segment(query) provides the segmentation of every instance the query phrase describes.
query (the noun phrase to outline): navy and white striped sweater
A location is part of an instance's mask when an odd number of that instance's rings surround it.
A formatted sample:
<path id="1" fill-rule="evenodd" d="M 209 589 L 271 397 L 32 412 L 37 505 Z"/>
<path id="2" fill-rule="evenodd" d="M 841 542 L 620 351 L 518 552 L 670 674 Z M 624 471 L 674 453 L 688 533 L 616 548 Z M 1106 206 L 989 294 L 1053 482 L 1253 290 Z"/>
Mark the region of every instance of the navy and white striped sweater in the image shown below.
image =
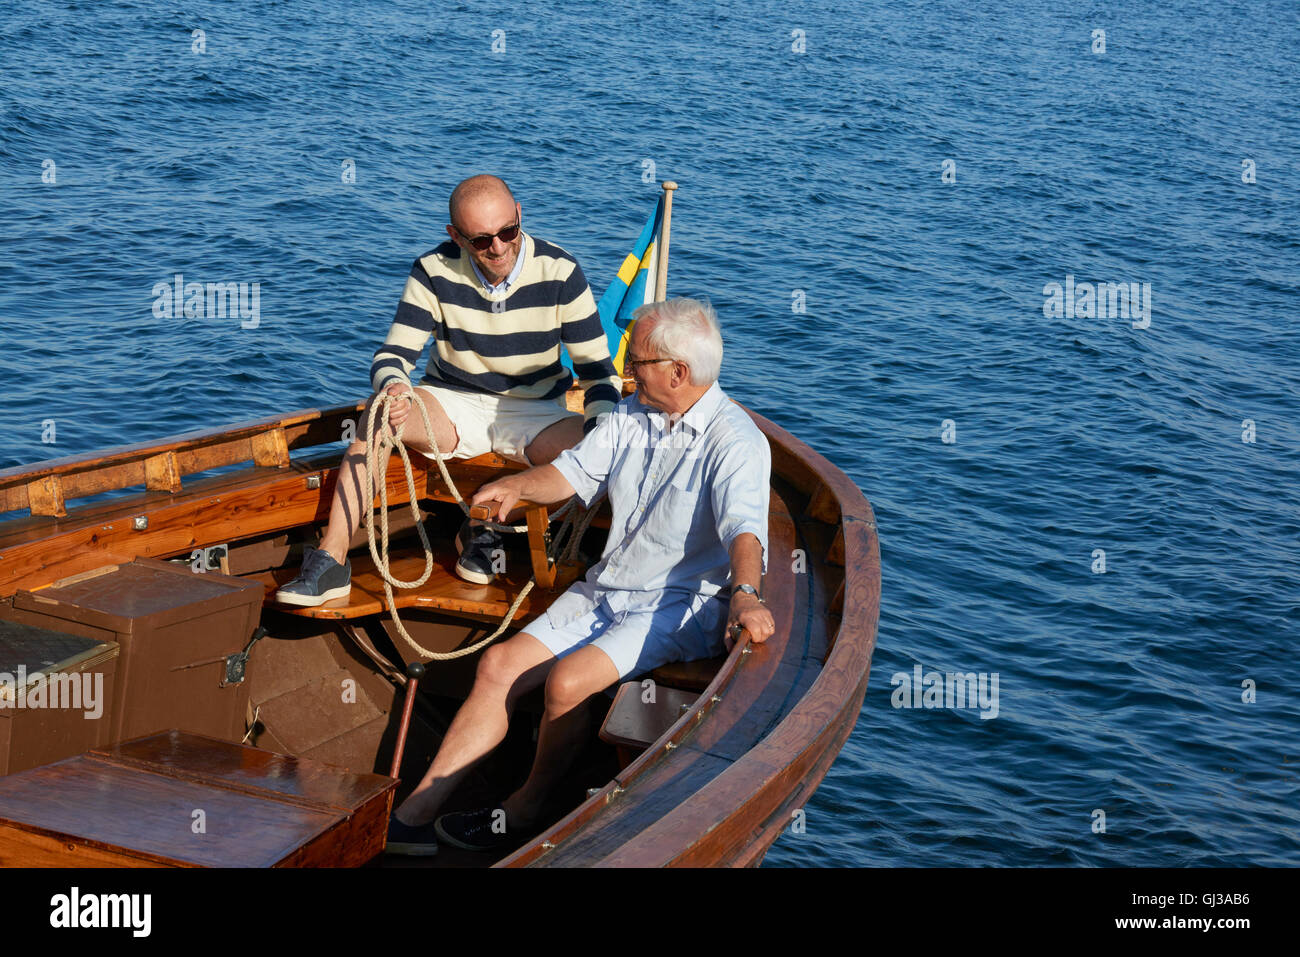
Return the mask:
<path id="1" fill-rule="evenodd" d="M 600 413 L 609 412 L 621 397 L 621 378 L 615 371 L 592 293 L 576 260 L 565 249 L 524 234 L 524 265 L 516 282 L 506 291 L 487 293 L 460 247 L 449 240 L 415 261 L 392 325 L 371 366 L 371 380 L 376 393 L 395 382 L 408 382 L 430 336 L 437 336 L 421 383 L 459 390 L 519 398 L 549 400 L 564 394 L 574 378 L 560 362 L 561 342 L 568 350 L 584 396 L 584 432 L 591 429 Z"/>

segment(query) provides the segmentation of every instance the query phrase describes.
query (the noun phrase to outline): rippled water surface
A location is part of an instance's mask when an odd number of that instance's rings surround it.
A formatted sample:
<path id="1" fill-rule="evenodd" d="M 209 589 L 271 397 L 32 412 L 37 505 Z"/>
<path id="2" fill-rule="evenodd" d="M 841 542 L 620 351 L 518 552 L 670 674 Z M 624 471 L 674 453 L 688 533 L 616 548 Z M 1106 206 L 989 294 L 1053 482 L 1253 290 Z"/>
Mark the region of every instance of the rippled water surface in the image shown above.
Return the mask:
<path id="1" fill-rule="evenodd" d="M 1294 3 L 642 3 L 236 3 L 49 2 L 0 7 L 0 468 L 321 404 L 359 400 L 413 259 L 439 242 L 449 187 L 472 171 L 499 171 L 522 200 L 526 227 L 576 254 L 599 295 L 634 239 L 656 194 L 642 173 L 677 180 L 670 289 L 712 298 L 725 324 L 724 388 L 821 450 L 863 488 L 877 510 L 883 552 L 883 601 L 871 684 L 855 731 L 806 812 L 806 831 L 781 837 L 768 865 L 1238 865 L 1300 863 L 1300 699 L 1297 674 L 1300 423 L 1300 118 L 1300 16 Z M 152 288 L 179 273 L 196 282 L 260 282 L 259 318 L 156 319 Z M 935 671 L 998 674 L 997 717 L 973 709 L 892 707 L 893 675 Z M 1151 321 L 1044 314 L 1045 285 L 1073 281 L 1150 284 Z"/>

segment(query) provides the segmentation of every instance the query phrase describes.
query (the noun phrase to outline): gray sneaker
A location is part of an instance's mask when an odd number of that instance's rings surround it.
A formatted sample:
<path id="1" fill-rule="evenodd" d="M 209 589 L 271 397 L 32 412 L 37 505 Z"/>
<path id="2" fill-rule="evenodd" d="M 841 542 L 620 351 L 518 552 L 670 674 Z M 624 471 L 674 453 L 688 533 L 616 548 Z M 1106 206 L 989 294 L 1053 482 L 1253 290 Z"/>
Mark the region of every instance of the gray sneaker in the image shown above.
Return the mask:
<path id="1" fill-rule="evenodd" d="M 351 575 L 350 560 L 340 565 L 324 549 L 312 548 L 306 555 L 298 576 L 277 590 L 275 597 L 281 603 L 299 606 L 317 606 L 333 599 L 349 597 L 351 588 Z"/>
<path id="2" fill-rule="evenodd" d="M 503 545 L 502 537 L 498 532 L 484 525 L 472 524 L 467 519 L 462 525 L 456 537 L 456 546 L 459 556 L 456 566 L 456 573 L 464 580 L 479 584 L 490 584 L 497 576 L 494 559 Z"/>

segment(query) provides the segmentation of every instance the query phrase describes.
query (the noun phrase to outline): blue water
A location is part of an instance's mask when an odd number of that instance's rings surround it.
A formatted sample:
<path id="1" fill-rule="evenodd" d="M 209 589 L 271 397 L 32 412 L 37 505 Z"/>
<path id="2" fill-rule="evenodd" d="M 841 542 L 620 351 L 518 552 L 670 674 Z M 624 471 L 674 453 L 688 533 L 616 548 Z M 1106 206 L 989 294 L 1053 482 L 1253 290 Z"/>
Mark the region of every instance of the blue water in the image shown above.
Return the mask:
<path id="1" fill-rule="evenodd" d="M 516 189 L 528 229 L 573 251 L 600 294 L 650 211 L 658 179 L 677 179 L 670 290 L 710 296 L 725 323 L 724 388 L 823 451 L 861 486 L 876 507 L 883 553 L 883 601 L 872 678 L 855 732 L 806 811 L 806 831 L 781 837 L 768 865 L 1271 865 L 1300 863 L 1300 566 L 1300 331 L 1300 116 L 1300 15 L 1294 2 L 1056 3 L 604 3 L 237 2 L 24 3 L 0 7 L 0 468 L 365 395 L 370 355 L 386 333 L 412 259 L 440 241 L 449 187 L 470 172 L 497 171 Z M 154 318 L 152 287 L 178 273 L 195 282 L 260 282 L 260 320 Z M 966 708 L 893 708 L 891 676 L 931 671 L 999 674 L 998 716 Z M 1047 283 L 1148 282 L 1152 321 L 1044 315 Z"/>

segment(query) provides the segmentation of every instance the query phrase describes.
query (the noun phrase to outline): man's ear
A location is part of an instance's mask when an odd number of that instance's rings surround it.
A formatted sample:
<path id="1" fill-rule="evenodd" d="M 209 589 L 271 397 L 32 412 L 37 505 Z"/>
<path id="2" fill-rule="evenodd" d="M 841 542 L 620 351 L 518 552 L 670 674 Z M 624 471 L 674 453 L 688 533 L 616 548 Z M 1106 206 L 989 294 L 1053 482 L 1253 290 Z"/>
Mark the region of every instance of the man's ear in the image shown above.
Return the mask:
<path id="1" fill-rule="evenodd" d="M 459 245 L 458 234 L 454 227 L 448 223 L 445 227 L 447 233 L 451 240 Z"/>

